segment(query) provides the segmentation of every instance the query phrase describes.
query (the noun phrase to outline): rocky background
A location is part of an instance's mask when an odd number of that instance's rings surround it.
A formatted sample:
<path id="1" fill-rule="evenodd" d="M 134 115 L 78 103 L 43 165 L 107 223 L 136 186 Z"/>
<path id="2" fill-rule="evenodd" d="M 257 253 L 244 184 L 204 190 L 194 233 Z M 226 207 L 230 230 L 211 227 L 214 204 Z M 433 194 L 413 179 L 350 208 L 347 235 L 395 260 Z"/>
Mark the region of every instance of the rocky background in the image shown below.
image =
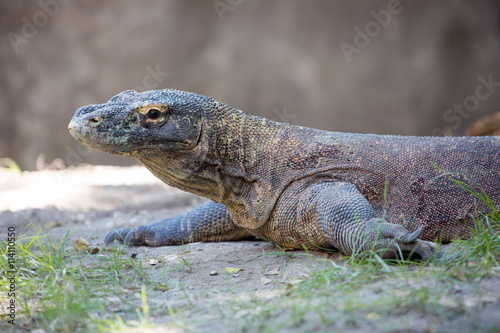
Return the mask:
<path id="1" fill-rule="evenodd" d="M 423 135 L 463 134 L 468 125 L 485 115 L 500 111 L 500 2 L 496 1 L 306 1 L 255 1 L 233 0 L 195 1 L 142 1 L 0 0 L 0 157 L 10 157 L 25 170 L 41 169 L 56 158 L 59 166 L 83 163 L 124 165 L 134 163 L 131 159 L 91 151 L 77 143 L 68 133 L 67 125 L 75 110 L 82 105 L 101 103 L 123 90 L 173 88 L 205 94 L 251 113 L 281 121 L 329 130 L 384 134 Z"/>

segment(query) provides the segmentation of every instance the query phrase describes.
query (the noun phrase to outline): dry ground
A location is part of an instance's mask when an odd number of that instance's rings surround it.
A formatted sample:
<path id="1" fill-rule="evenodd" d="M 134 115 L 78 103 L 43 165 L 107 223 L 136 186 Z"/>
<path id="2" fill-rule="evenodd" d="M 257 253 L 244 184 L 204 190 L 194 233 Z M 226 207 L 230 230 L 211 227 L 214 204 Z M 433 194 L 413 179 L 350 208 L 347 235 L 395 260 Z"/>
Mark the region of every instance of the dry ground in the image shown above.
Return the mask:
<path id="1" fill-rule="evenodd" d="M 252 301 L 256 304 L 274 304 L 281 301 L 286 293 L 318 271 L 336 264 L 343 265 L 344 259 L 337 253 L 312 252 L 298 251 L 285 254 L 272 244 L 257 240 L 244 242 L 198 243 L 159 248 L 133 247 L 125 250 L 129 256 L 137 256 L 150 282 L 166 288 L 153 288 L 148 296 L 152 316 L 151 322 L 159 325 L 177 323 L 174 329 L 192 331 L 253 331 L 266 326 L 261 323 L 254 328 L 256 312 L 263 311 L 258 305 L 254 308 L 239 305 Z M 203 202 L 205 199 L 188 194 L 163 184 L 142 167 L 124 167 L 84 166 L 61 171 L 26 172 L 17 174 L 0 171 L 0 227 L 4 236 L 8 226 L 15 226 L 17 233 L 50 235 L 56 242 L 68 233 L 68 245 L 74 244 L 80 236 L 102 251 L 104 236 L 113 229 L 147 223 L 184 213 Z M 450 315 L 437 318 L 426 300 L 410 302 L 407 311 L 400 312 L 396 309 L 389 309 L 380 315 L 369 308 L 365 314 L 362 307 L 358 308 L 364 321 L 360 326 L 342 317 L 342 313 L 331 313 L 332 317 L 339 316 L 333 323 L 327 319 L 315 319 L 314 314 L 306 314 L 294 325 L 296 331 L 326 330 L 330 329 L 357 331 L 466 331 L 474 327 L 479 331 L 498 332 L 500 325 L 500 271 L 496 270 L 497 274 L 479 278 L 468 286 L 453 281 L 448 302 L 456 302 L 456 295 L 461 306 L 451 304 Z M 382 277 L 372 280 L 374 287 L 358 296 L 366 299 L 391 292 L 400 279 L 398 274 Z M 409 285 L 424 284 L 449 287 L 445 282 L 439 280 L 417 281 L 421 275 L 408 276 L 408 272 L 401 275 L 401 283 Z M 140 298 L 141 280 L 132 278 L 123 286 L 114 286 L 123 289 L 123 294 L 129 293 L 133 305 L 135 296 Z M 125 314 L 119 303 L 106 309 L 106 316 L 117 312 L 124 319 L 137 319 L 137 309 L 132 308 Z M 270 312 L 261 319 L 273 321 L 288 320 L 290 307 L 274 313 Z M 394 293 L 398 298 L 412 297 L 412 288 Z M 471 290 L 480 288 L 480 301 L 471 301 Z M 340 274 L 351 275 L 357 274 L 357 267 Z M 343 299 L 341 307 L 348 317 L 348 306 Z M 227 267 L 244 269 L 233 273 L 226 272 Z M 311 286 L 311 293 L 321 293 L 317 286 Z M 424 310 L 417 310 L 419 302 L 423 302 Z M 279 324 L 268 331 L 288 326 Z M 314 294 L 306 301 L 314 304 Z M 238 326 L 248 316 L 254 318 Z M 154 309 L 166 309 L 164 315 Z M 388 321 L 387 328 L 380 321 Z M 475 320 L 480 326 L 471 326 Z M 322 294 L 323 302 L 329 297 Z M 85 260 L 93 260 L 90 255 Z M 137 308 L 141 306 L 137 299 Z M 369 321 L 379 322 L 373 325 Z"/>

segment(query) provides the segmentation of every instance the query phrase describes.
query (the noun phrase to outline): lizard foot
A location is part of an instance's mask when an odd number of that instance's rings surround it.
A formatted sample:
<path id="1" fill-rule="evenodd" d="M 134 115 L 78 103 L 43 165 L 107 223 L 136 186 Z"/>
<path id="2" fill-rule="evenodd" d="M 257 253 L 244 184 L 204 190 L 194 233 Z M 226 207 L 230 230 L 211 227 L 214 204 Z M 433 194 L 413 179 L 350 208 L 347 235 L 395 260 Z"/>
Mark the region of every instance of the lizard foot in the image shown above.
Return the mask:
<path id="1" fill-rule="evenodd" d="M 375 244 L 374 249 L 385 259 L 391 259 L 398 258 L 402 256 L 415 253 L 423 260 L 426 261 L 433 258 L 440 259 L 441 255 L 436 250 L 437 247 L 435 243 L 418 239 L 423 230 L 423 226 L 412 232 L 409 231 L 401 225 L 386 223 L 382 223 L 377 226 L 379 233 L 376 235 L 369 235 L 375 238 Z"/>
<path id="2" fill-rule="evenodd" d="M 154 228 L 150 226 L 139 226 L 132 228 L 124 228 L 115 230 L 109 233 L 105 238 L 105 246 L 115 241 L 122 243 L 128 246 L 132 246 L 145 245 L 154 247 L 164 245 L 157 238 L 157 232 L 155 232 Z"/>
<path id="3" fill-rule="evenodd" d="M 129 233 L 131 229 L 129 228 L 124 228 L 120 229 L 114 230 L 107 234 L 104 241 L 105 245 L 109 245 L 111 243 L 115 241 L 119 243 L 123 243 L 127 234 Z"/>
<path id="4" fill-rule="evenodd" d="M 124 228 L 115 230 L 109 233 L 105 238 L 105 246 L 115 241 L 120 242 L 118 243 L 123 243 L 128 246 L 133 245 L 140 245 L 148 243 L 145 240 L 147 232 L 146 227 L 142 226 L 140 226 L 133 228 Z"/>

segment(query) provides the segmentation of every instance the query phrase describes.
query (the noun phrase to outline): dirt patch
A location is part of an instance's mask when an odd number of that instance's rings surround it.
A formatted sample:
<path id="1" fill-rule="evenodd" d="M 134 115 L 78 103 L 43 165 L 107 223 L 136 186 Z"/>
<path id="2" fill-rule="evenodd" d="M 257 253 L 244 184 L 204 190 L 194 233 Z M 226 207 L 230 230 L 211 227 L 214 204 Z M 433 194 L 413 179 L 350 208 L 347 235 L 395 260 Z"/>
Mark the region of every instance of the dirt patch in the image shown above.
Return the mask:
<path id="1" fill-rule="evenodd" d="M 14 226 L 18 232 L 34 234 L 40 230 L 55 239 L 61 238 L 68 232 L 68 242 L 74 242 L 81 236 L 96 246 L 102 246 L 105 235 L 114 229 L 151 223 L 155 221 L 185 213 L 207 200 L 181 191 L 163 184 L 142 167 L 130 167 L 86 166 L 62 171 L 25 172 L 21 175 L 5 173 L 0 182 L 0 225 L 4 228 L 8 226 Z M 172 275 L 174 281 L 182 281 L 193 288 L 214 285 L 223 277 L 238 278 L 241 288 L 246 289 L 246 283 L 254 279 L 260 284 L 260 279 L 267 269 L 278 269 L 280 274 L 273 274 L 273 281 L 280 277 L 297 277 L 308 270 L 295 261 L 286 266 L 283 261 L 264 254 L 280 250 L 270 242 L 256 241 L 212 243 L 195 243 L 178 246 L 153 248 L 147 247 L 133 247 L 124 250 L 130 255 L 135 254 L 140 258 L 146 259 L 144 269 L 153 271 L 165 266 L 172 268 L 185 260 L 189 260 L 192 267 L 191 271 Z M 240 272 L 227 275 L 224 269 L 229 266 L 244 268 Z M 325 252 L 313 252 L 314 257 L 328 257 Z M 148 265 L 149 258 L 158 258 L 158 264 Z M 304 252 L 295 252 L 294 257 L 306 257 Z M 208 275 L 214 269 L 218 274 Z M 263 260 L 250 260 L 262 256 Z M 266 283 L 267 289 L 271 287 L 272 283 Z"/>
<path id="2" fill-rule="evenodd" d="M 257 240 L 240 242 L 200 243 L 158 248 L 132 247 L 123 249 L 126 256 L 138 258 L 147 280 L 159 286 L 148 291 L 148 301 L 154 314 L 151 320 L 154 324 L 169 325 L 175 321 L 170 313 L 183 313 L 182 329 L 197 331 L 234 331 L 242 320 L 247 320 L 245 330 L 266 330 L 266 320 L 276 323 L 271 330 L 281 327 L 294 327 L 294 331 L 313 331 L 331 327 L 337 329 L 364 332 L 373 331 L 373 327 L 383 331 L 383 322 L 390 326 L 387 330 L 403 327 L 407 331 L 420 331 L 433 330 L 449 332 L 473 328 L 477 331 L 492 332 L 500 328 L 500 269 L 491 277 L 483 277 L 464 287 L 452 281 L 462 279 L 451 274 L 441 281 L 439 277 L 431 281 L 419 281 L 419 275 L 378 277 L 363 284 L 367 290 L 359 290 L 359 296 L 351 298 L 342 294 L 332 297 L 321 292 L 323 288 L 345 288 L 358 272 L 355 268 L 334 277 L 327 277 L 323 285 L 310 287 L 310 294 L 303 291 L 296 304 L 283 298 L 287 292 L 325 266 L 343 262 L 339 253 L 297 251 L 283 253 L 273 244 Z M 104 236 L 113 229 L 144 224 L 185 213 L 206 200 L 170 187 L 162 183 L 142 167 L 121 167 L 84 166 L 61 171 L 25 172 L 19 175 L 0 170 L 0 229 L 15 226 L 18 234 L 25 233 L 48 235 L 56 241 L 67 235 L 67 244 L 72 245 L 80 236 L 102 251 Z M 117 313 L 125 319 L 137 318 L 137 310 L 141 305 L 140 291 L 142 280 L 132 278 L 121 287 L 123 296 L 138 307 L 125 312 L 119 299 L 106 310 Z M 421 295 L 423 287 L 413 294 L 412 289 L 418 284 L 430 286 L 443 284 L 446 295 L 439 300 L 451 315 L 437 315 L 441 312 Z M 378 315 L 376 302 L 387 294 L 396 295 L 404 306 L 399 309 L 390 309 Z M 359 306 L 362 323 L 354 326 L 349 302 L 367 301 L 373 296 L 375 307 L 363 314 L 364 305 Z M 325 307 L 317 304 L 331 304 L 332 309 L 341 309 L 346 313 L 334 311 L 325 319 L 321 313 Z M 272 314 L 273 304 L 291 302 L 282 310 Z M 259 327 L 252 329 L 252 319 L 257 315 L 262 317 Z M 478 298 L 470 290 L 479 290 L 482 298 Z M 358 290 L 345 289 L 351 294 L 358 295 Z M 308 304 L 314 311 L 307 313 Z"/>
<path id="3" fill-rule="evenodd" d="M 203 203 L 206 199 L 183 192 L 162 183 L 142 167 L 83 166 L 62 171 L 25 172 L 20 175 L 0 170 L 0 226 L 2 230 L 15 226 L 17 233 L 48 235 L 56 241 L 67 235 L 67 242 L 71 247 L 81 236 L 92 245 L 102 249 L 104 236 L 114 229 L 139 225 L 182 214 Z M 204 298 L 217 303 L 252 292 L 256 293 L 257 297 L 268 298 L 277 296 L 276 288 L 283 289 L 289 281 L 304 279 L 309 273 L 309 258 L 325 258 L 330 256 L 323 252 L 313 252 L 308 255 L 300 251 L 290 255 L 282 254 L 278 248 L 270 243 L 256 240 L 254 241 L 210 243 L 197 243 L 159 248 L 139 247 L 123 248 L 125 254 L 141 259 L 144 271 L 152 281 L 164 284 L 166 289 L 153 292 L 151 301 L 159 304 L 167 298 L 169 306 L 175 307 L 176 302 L 185 303 L 187 290 L 190 299 Z M 137 287 L 140 291 L 141 281 L 137 280 Z M 161 318 L 156 318 L 156 322 L 161 323 Z M 242 270 L 230 271 L 235 268 Z"/>

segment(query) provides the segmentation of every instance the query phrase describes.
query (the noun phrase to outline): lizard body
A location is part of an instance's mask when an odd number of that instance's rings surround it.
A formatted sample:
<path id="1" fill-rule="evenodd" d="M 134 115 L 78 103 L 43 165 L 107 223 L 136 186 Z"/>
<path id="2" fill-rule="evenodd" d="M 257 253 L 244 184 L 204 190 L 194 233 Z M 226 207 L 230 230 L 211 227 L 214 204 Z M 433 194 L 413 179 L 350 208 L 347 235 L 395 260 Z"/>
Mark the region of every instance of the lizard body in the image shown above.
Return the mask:
<path id="1" fill-rule="evenodd" d="M 330 132 L 276 122 L 248 114 L 205 96 L 169 89 L 143 92 L 125 91 L 103 104 L 91 105 L 78 109 L 69 126 L 70 132 L 79 141 L 101 151 L 134 157 L 165 183 L 183 190 L 209 198 L 209 202 L 185 215 L 130 229 L 126 228 L 111 232 L 105 239 L 106 243 L 121 239 L 128 244 L 158 246 L 200 241 L 238 240 L 253 236 L 272 241 L 288 249 L 300 249 L 304 245 L 311 249 L 336 248 L 347 254 L 373 247 L 389 259 L 400 251 L 404 253 L 415 252 L 425 259 L 435 252 L 434 240 L 449 242 L 455 237 L 466 237 L 474 226 L 472 215 L 478 211 L 488 212 L 486 205 L 442 174 L 444 170 L 463 182 L 482 188 L 496 204 L 500 203 L 500 139 L 496 137 L 416 137 Z"/>

